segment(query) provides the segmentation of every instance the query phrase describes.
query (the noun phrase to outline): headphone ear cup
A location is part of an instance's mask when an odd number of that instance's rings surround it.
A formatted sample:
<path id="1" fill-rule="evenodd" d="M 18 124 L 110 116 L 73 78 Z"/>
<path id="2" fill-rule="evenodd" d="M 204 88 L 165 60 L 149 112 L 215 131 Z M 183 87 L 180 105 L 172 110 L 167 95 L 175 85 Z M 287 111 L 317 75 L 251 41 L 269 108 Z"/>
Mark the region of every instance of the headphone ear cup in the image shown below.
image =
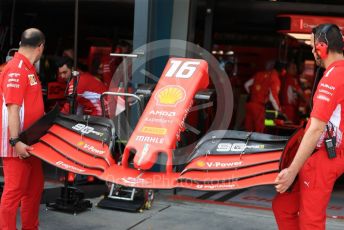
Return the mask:
<path id="1" fill-rule="evenodd" d="M 326 59 L 328 55 L 328 48 L 327 44 L 323 42 L 320 42 L 316 44 L 316 51 L 321 59 Z"/>

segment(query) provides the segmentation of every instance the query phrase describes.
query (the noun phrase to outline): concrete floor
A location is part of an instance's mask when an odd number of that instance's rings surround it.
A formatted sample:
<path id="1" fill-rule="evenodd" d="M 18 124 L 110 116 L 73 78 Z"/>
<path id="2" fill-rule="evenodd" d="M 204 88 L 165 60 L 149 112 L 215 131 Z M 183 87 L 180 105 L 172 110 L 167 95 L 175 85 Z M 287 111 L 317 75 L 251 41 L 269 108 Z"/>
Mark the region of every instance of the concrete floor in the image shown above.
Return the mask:
<path id="1" fill-rule="evenodd" d="M 89 211 L 81 213 L 76 216 L 69 214 L 46 210 L 45 205 L 41 204 L 40 219 L 40 229 L 47 230 L 59 230 L 63 229 L 74 230 L 85 230 L 90 229 L 95 230 L 107 230 L 111 229 L 126 230 L 159 230 L 163 229 L 170 230 L 181 230 L 185 229 L 192 230 L 204 230 L 208 229 L 217 230 L 229 230 L 233 229 L 246 230 L 270 230 L 277 229 L 272 212 L 264 210 L 253 209 L 193 202 L 189 202 L 169 199 L 173 191 L 165 191 L 158 193 L 151 210 L 146 210 L 142 213 L 132 213 L 102 209 L 95 207 Z M 344 229 L 344 220 L 334 219 L 328 219 L 327 224 L 327 229 L 332 230 L 340 230 Z M 101 197 L 90 199 L 95 206 Z"/>

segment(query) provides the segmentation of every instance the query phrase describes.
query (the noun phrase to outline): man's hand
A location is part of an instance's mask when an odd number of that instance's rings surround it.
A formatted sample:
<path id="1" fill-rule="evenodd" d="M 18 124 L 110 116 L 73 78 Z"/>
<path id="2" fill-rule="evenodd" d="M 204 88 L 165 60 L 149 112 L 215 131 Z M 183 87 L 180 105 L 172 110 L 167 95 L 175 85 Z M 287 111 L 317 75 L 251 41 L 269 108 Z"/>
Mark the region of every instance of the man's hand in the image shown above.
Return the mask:
<path id="1" fill-rule="evenodd" d="M 30 157 L 30 155 L 28 151 L 33 150 L 33 148 L 32 147 L 27 145 L 22 142 L 19 141 L 15 146 L 15 150 L 19 157 L 19 159 L 24 159 Z"/>
<path id="2" fill-rule="evenodd" d="M 295 179 L 297 173 L 295 173 L 291 170 L 289 168 L 285 168 L 279 173 L 275 181 L 276 185 L 275 186 L 277 192 L 284 193 L 291 185 Z"/>

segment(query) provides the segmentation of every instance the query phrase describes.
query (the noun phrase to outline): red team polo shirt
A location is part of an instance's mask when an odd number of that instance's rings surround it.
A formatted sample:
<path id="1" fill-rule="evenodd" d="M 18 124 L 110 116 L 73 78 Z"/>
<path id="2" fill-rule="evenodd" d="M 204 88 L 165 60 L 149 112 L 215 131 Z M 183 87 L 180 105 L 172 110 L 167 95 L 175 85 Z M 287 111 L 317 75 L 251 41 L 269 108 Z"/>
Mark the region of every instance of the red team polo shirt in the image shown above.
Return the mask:
<path id="1" fill-rule="evenodd" d="M 22 131 L 27 128 L 44 115 L 44 108 L 41 84 L 37 75 L 34 67 L 25 56 L 17 52 L 12 60 L 7 63 L 0 76 L 0 82 L 1 104 L 0 102 L 2 114 L 0 114 L 1 124 L 1 146 L 0 157 L 17 157 L 18 155 L 14 152 L 12 147 L 9 145 L 8 116 L 6 104 L 16 104 L 20 106 L 20 126 Z"/>
<path id="2" fill-rule="evenodd" d="M 344 117 L 344 110 L 343 112 L 344 104 L 344 61 L 336 61 L 329 66 L 324 73 L 323 77 L 319 83 L 315 94 L 313 100 L 313 104 L 314 106 L 310 116 L 325 122 L 328 123 L 330 129 L 333 134 L 332 135 L 336 136 L 337 144 L 336 143 L 337 148 L 343 148 L 342 138 L 343 134 L 344 127 L 344 123 L 342 120 Z M 324 132 L 318 142 L 317 147 L 322 147 L 324 139 L 327 135 L 326 129 Z"/>

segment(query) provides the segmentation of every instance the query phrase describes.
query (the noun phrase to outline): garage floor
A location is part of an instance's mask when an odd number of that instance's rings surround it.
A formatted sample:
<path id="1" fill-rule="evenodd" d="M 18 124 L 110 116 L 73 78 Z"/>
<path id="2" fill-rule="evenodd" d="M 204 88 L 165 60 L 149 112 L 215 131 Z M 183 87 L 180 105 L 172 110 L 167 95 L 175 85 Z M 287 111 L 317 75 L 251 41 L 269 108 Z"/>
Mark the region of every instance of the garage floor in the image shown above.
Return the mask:
<path id="1" fill-rule="evenodd" d="M 95 207 L 90 210 L 79 214 L 75 216 L 74 215 L 47 210 L 44 204 L 41 205 L 40 218 L 41 224 L 39 229 L 55 230 L 59 229 L 78 230 L 95 229 L 99 230 L 118 229 L 154 230 L 157 229 L 180 230 L 185 229 L 196 230 L 211 229 L 215 230 L 230 229 L 250 230 L 257 229 L 268 230 L 277 229 L 271 210 L 270 211 L 271 204 L 269 200 L 273 194 L 273 190 L 268 186 L 253 188 L 232 194 L 231 192 L 223 193 L 208 193 L 186 190 L 179 190 L 176 196 L 171 190 L 160 191 L 156 193 L 156 197 L 152 209 L 144 211 L 143 213 L 131 213 L 119 211 L 106 210 Z M 327 229 L 332 230 L 344 229 L 344 220 L 329 217 L 327 221 Z M 333 200 L 334 204 L 339 210 L 344 203 L 344 198 L 337 200 Z M 94 206 L 97 204 L 101 197 L 91 199 Z M 337 194 L 343 194 L 343 191 L 338 191 Z M 101 185 L 97 190 L 102 190 Z M 338 198 L 341 195 L 334 195 Z"/>

